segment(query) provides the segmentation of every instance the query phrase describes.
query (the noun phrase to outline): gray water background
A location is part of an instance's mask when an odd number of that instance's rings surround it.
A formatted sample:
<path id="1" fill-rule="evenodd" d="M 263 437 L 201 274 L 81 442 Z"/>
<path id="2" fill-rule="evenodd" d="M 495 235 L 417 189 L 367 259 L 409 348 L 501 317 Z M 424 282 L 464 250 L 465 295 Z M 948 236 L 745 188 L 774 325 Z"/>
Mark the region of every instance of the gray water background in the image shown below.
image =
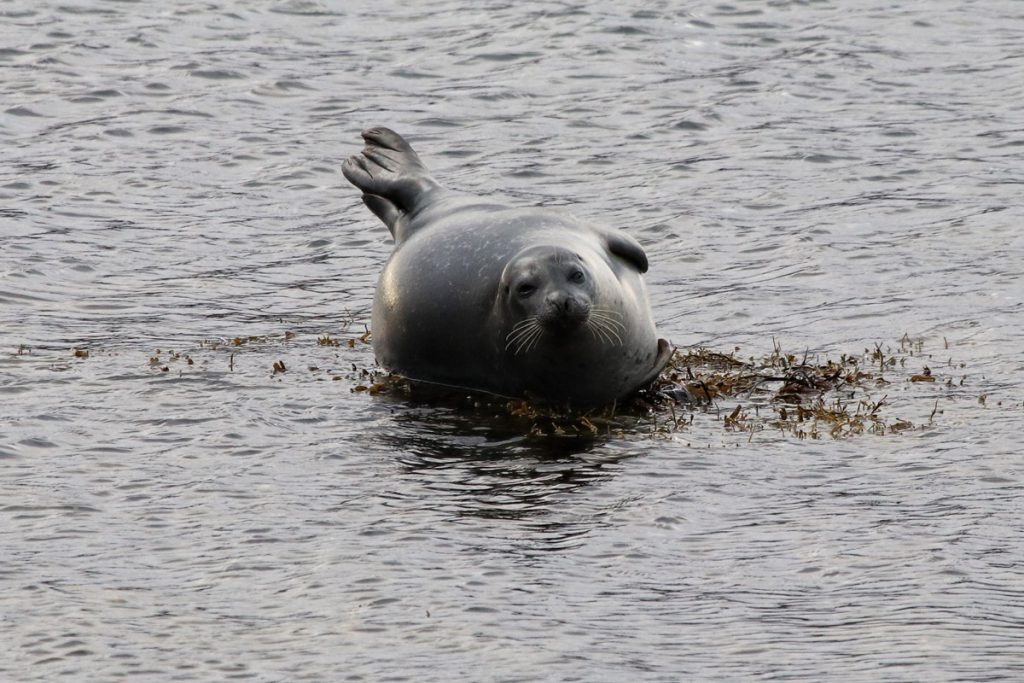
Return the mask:
<path id="1" fill-rule="evenodd" d="M 1023 348 L 1024 2 L 988 2 L 480 3 L 8 1 L 0 14 L 0 681 L 332 680 L 1019 680 L 1024 677 Z M 695 412 L 686 428 L 656 437 L 646 422 L 619 436 L 587 440 L 531 438 L 485 415 L 354 391 L 373 353 L 358 340 L 391 239 L 338 172 L 364 127 L 383 124 L 403 132 L 448 186 L 528 204 L 556 205 L 634 234 L 652 255 L 648 283 L 660 332 L 677 345 L 759 356 L 774 347 L 824 357 L 914 342 L 906 372 L 872 396 L 915 428 L 896 434 L 812 440 L 770 430 L 738 435 L 722 428 L 732 402 Z M 925 364 L 940 378 L 933 384 L 906 381 Z"/>

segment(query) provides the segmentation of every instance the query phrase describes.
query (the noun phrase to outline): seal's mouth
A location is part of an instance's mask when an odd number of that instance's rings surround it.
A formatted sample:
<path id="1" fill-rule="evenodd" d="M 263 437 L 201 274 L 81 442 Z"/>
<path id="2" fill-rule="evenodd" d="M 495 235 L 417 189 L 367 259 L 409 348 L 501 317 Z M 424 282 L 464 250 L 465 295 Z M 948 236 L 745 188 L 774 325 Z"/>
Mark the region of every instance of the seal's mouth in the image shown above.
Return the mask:
<path id="1" fill-rule="evenodd" d="M 570 339 L 578 341 L 578 335 L 585 331 L 598 346 L 623 346 L 626 327 L 622 321 L 622 313 L 611 309 L 592 308 L 573 299 L 571 303 L 556 307 L 552 306 L 542 314 L 530 316 L 518 322 L 506 336 L 505 349 L 516 356 L 528 354 L 544 340 L 548 343 L 559 343 Z"/>

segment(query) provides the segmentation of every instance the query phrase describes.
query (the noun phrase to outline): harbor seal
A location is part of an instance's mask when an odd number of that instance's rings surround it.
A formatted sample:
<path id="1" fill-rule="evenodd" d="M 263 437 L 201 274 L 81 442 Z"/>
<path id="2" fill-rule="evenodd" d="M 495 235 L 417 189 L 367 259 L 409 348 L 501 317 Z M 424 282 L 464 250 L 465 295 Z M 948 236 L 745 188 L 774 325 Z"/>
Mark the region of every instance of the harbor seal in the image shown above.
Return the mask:
<path id="1" fill-rule="evenodd" d="M 365 205 L 388 226 L 396 245 L 378 280 L 370 323 L 374 351 L 380 366 L 410 379 L 518 398 L 541 399 L 562 407 L 585 409 L 612 403 L 653 382 L 670 357 L 670 344 L 657 336 L 642 276 L 648 270 L 648 257 L 639 243 L 621 231 L 598 227 L 553 209 L 510 207 L 485 198 L 451 193 L 440 186 L 405 139 L 385 127 L 364 130 L 365 149 L 343 162 L 343 175 L 362 192 Z"/>

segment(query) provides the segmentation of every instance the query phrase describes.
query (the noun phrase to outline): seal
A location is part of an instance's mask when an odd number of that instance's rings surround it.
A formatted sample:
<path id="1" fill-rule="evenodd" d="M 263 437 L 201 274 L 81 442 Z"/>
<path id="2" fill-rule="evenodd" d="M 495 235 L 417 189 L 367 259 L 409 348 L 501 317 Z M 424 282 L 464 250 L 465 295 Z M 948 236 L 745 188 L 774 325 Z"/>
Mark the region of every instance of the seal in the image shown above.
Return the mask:
<path id="1" fill-rule="evenodd" d="M 363 193 L 363 202 L 389 229 L 396 243 L 376 287 L 371 320 L 372 344 L 380 366 L 413 380 L 492 393 L 507 397 L 542 399 L 557 405 L 583 409 L 612 403 L 651 383 L 668 362 L 671 345 L 657 336 L 642 274 L 648 270 L 648 257 L 639 243 L 621 231 L 590 225 L 556 209 L 511 207 L 484 198 L 450 192 L 440 186 L 405 139 L 385 127 L 364 130 L 365 149 L 343 162 L 343 175 Z"/>

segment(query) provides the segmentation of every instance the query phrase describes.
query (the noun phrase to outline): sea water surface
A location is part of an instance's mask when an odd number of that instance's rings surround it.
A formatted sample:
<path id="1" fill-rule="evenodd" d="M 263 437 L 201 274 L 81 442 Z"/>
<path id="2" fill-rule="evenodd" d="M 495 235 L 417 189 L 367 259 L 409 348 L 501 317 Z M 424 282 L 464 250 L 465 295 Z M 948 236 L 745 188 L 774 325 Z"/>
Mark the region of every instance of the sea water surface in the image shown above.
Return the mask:
<path id="1" fill-rule="evenodd" d="M 974 2 L 466 2 L 6 0 L 0 7 L 0 681 L 338 681 L 1019 680 L 1024 677 L 1024 306 L 1024 2 Z M 839 439 L 723 428 L 733 401 L 691 410 L 679 429 L 659 432 L 656 415 L 619 434 L 582 439 L 530 436 L 498 417 L 361 391 L 374 357 L 364 338 L 376 277 L 392 247 L 389 235 L 340 175 L 340 161 L 360 148 L 360 129 L 385 124 L 406 135 L 445 185 L 518 203 L 554 205 L 633 234 L 650 253 L 649 290 L 660 332 L 678 346 L 760 357 L 775 348 L 823 357 L 910 345 L 906 372 L 871 396 L 913 429 Z M 907 381 L 927 364 L 937 382 Z"/>

